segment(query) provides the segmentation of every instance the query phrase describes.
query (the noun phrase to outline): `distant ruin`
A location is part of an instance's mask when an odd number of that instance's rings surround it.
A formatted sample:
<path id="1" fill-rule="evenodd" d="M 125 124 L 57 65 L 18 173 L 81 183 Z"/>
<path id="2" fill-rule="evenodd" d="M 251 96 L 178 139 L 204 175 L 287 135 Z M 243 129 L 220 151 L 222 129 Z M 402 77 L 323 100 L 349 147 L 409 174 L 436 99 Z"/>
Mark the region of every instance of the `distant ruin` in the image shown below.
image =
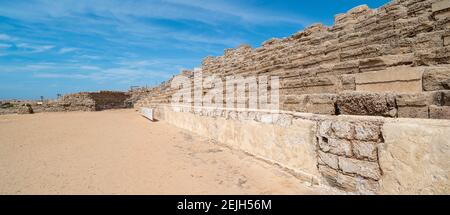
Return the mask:
<path id="1" fill-rule="evenodd" d="M 133 105 L 128 100 L 130 97 L 129 93 L 113 91 L 101 91 L 99 92 L 84 92 L 64 95 L 56 100 L 48 100 L 44 101 L 28 100 L 23 101 L 19 100 L 3 101 L 2 105 L 0 109 L 0 114 L 11 114 L 15 113 L 24 114 L 30 113 L 51 112 L 78 111 L 99 111 L 108 109 L 129 108 Z"/>

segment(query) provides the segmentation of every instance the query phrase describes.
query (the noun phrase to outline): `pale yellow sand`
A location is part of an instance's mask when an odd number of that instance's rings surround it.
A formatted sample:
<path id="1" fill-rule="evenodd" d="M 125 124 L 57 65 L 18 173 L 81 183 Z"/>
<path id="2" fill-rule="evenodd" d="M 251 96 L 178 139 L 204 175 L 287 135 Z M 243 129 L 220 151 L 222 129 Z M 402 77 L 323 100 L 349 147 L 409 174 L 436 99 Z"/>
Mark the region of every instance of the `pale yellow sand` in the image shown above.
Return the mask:
<path id="1" fill-rule="evenodd" d="M 312 187 L 278 168 L 234 150 L 214 144 L 203 138 L 188 133 L 163 122 L 152 123 L 132 110 L 116 110 L 99 112 L 46 113 L 30 115 L 0 115 L 0 194 L 324 194 L 332 192 L 322 188 Z"/>

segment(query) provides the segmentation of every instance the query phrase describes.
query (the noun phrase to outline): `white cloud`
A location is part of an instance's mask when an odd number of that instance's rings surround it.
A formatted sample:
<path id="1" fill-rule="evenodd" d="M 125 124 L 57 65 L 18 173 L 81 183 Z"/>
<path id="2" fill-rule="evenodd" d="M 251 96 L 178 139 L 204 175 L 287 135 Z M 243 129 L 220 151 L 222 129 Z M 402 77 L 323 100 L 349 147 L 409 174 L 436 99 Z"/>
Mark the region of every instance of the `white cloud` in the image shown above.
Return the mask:
<path id="1" fill-rule="evenodd" d="M 72 48 L 64 47 L 66 48 L 61 48 L 58 52 L 58 53 L 63 54 L 71 52 L 78 50 L 77 48 Z"/>
<path id="2" fill-rule="evenodd" d="M 17 47 L 25 50 L 30 52 L 31 53 L 38 53 L 47 51 L 55 47 L 52 45 L 34 45 L 26 43 L 20 43 L 15 45 L 17 46 Z"/>
<path id="3" fill-rule="evenodd" d="M 12 41 L 16 39 L 8 35 L 4 34 L 0 34 L 0 40 L 5 41 Z"/>
<path id="4" fill-rule="evenodd" d="M 3 49 L 9 48 L 13 45 L 0 43 L 0 48 L 5 48 Z"/>

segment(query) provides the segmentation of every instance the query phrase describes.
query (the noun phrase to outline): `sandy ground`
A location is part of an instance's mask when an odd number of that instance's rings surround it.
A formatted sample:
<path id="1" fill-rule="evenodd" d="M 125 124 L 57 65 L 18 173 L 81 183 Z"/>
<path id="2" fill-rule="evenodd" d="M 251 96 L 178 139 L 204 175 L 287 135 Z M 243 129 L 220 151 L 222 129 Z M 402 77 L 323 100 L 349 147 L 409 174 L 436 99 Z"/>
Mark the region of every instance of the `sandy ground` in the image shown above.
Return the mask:
<path id="1" fill-rule="evenodd" d="M 152 123 L 130 109 L 98 112 L 45 113 L 30 115 L 0 115 L 0 194 L 326 194 L 332 192 L 323 188 L 312 187 L 278 168 L 237 151 L 212 143 L 206 139 L 186 132 L 161 121 Z"/>

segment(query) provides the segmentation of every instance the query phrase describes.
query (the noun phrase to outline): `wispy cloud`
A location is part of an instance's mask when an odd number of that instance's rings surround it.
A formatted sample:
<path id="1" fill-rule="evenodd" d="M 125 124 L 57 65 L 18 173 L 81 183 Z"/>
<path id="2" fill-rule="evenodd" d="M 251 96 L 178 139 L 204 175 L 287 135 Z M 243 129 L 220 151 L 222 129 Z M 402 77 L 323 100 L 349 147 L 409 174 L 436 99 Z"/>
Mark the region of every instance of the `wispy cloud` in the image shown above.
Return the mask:
<path id="1" fill-rule="evenodd" d="M 78 49 L 76 48 L 66 48 L 68 47 L 59 49 L 58 53 L 63 54 L 75 51 Z"/>
<path id="2" fill-rule="evenodd" d="M 7 44 L 0 43 L 0 48 L 9 48 L 13 45 Z"/>
<path id="3" fill-rule="evenodd" d="M 34 45 L 26 43 L 18 43 L 20 44 L 16 44 L 16 48 L 17 47 L 21 49 L 25 49 L 23 50 L 30 51 L 32 53 L 38 53 L 46 51 L 51 49 L 55 47 L 52 45 Z"/>
<path id="4" fill-rule="evenodd" d="M 15 39 L 15 38 L 5 34 L 0 34 L 0 41 L 14 41 Z"/>

